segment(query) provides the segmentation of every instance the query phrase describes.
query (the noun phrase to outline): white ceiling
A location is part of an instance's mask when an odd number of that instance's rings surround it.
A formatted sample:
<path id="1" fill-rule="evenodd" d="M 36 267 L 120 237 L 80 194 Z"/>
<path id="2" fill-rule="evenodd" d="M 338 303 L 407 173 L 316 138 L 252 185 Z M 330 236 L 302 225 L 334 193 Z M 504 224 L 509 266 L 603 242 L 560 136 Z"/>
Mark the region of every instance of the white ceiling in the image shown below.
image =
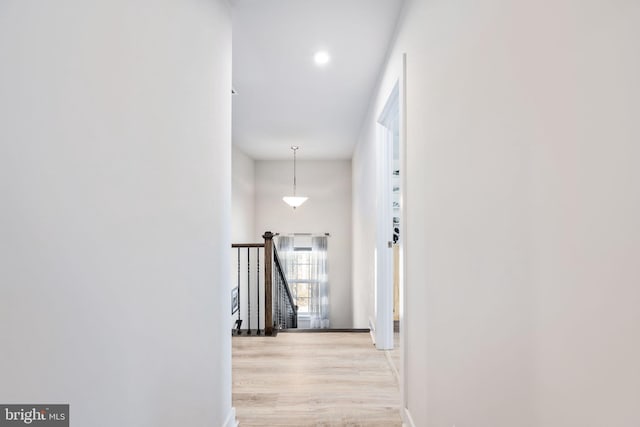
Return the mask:
<path id="1" fill-rule="evenodd" d="M 347 159 L 351 157 L 360 127 L 384 60 L 403 0 L 232 0 L 233 26 L 233 85 L 238 94 L 233 97 L 233 143 L 255 159 L 283 159 L 292 157 L 290 146 L 299 144 L 298 159 Z M 331 56 L 331 62 L 323 67 L 316 66 L 313 60 L 314 53 L 321 49 L 328 51 Z"/>

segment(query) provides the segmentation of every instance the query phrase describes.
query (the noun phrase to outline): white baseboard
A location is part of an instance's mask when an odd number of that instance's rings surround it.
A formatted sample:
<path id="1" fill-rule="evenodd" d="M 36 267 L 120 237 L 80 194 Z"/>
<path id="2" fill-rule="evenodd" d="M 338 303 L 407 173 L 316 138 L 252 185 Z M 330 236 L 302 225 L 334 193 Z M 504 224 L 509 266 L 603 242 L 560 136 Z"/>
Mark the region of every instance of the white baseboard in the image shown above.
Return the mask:
<path id="1" fill-rule="evenodd" d="M 235 408 L 233 407 L 232 407 L 228 416 L 223 426 L 224 427 L 238 427 L 238 422 L 236 418 Z"/>
<path id="2" fill-rule="evenodd" d="M 372 341 L 374 345 L 376 344 L 375 327 L 375 322 L 373 318 L 369 317 L 369 326 L 370 334 Z"/>
<path id="3" fill-rule="evenodd" d="M 416 427 L 416 425 L 413 420 L 409 411 L 408 408 L 403 408 L 402 413 L 402 415 L 403 427 Z"/>
<path id="4" fill-rule="evenodd" d="M 385 357 L 390 368 L 393 374 L 397 384 L 400 386 L 400 376 L 397 368 L 396 367 L 394 362 L 391 357 L 390 351 L 386 350 L 383 352 L 385 353 Z"/>

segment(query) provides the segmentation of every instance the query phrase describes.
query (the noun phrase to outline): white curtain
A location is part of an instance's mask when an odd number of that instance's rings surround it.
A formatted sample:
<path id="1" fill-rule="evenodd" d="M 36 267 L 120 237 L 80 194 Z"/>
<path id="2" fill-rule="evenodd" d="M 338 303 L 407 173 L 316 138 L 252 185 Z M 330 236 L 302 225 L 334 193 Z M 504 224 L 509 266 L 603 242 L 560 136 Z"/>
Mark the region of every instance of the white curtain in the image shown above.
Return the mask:
<path id="1" fill-rule="evenodd" d="M 308 278 L 304 275 L 304 284 L 308 279 L 309 286 L 309 328 L 330 328 L 329 315 L 329 289 L 327 265 L 327 252 L 328 238 L 325 236 L 313 236 L 311 240 L 310 265 Z M 294 236 L 281 235 L 277 237 L 276 245 L 283 270 L 292 285 L 298 276 L 299 270 L 297 265 L 298 259 L 296 256 Z M 307 239 L 304 243 L 304 247 L 308 248 L 309 242 Z"/>
<path id="2" fill-rule="evenodd" d="M 311 269 L 313 280 L 310 289 L 310 305 L 309 309 L 310 313 L 310 328 L 329 328 L 329 293 L 327 263 L 327 252 L 328 238 L 325 236 L 312 236 Z"/>
<path id="3" fill-rule="evenodd" d="M 293 271 L 292 272 L 293 265 L 291 264 L 295 261 L 294 254 L 294 236 L 278 236 L 276 242 L 276 246 L 281 264 L 282 269 L 288 279 L 292 277 Z"/>

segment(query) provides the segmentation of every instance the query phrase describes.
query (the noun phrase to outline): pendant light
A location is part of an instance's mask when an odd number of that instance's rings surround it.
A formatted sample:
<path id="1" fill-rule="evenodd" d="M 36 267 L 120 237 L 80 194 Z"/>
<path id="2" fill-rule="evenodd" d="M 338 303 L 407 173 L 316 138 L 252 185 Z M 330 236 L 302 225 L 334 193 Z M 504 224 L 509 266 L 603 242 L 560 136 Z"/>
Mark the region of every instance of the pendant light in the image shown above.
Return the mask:
<path id="1" fill-rule="evenodd" d="M 293 186 L 293 196 L 287 196 L 283 197 L 284 202 L 291 206 L 294 210 L 298 207 L 302 205 L 308 198 L 303 196 L 296 196 L 296 153 L 299 148 L 298 146 L 290 146 L 293 151 L 294 163 Z"/>

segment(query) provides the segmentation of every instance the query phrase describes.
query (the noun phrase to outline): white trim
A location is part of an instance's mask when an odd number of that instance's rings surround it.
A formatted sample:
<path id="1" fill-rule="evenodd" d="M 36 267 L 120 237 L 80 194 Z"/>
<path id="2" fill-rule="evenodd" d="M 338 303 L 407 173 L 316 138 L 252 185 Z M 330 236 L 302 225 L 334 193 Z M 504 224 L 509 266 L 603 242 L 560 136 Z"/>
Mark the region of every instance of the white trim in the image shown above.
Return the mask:
<path id="1" fill-rule="evenodd" d="M 375 346 L 376 341 L 376 337 L 375 320 L 371 317 L 369 317 L 369 324 L 370 334 L 372 341 L 372 342 Z"/>
<path id="2" fill-rule="evenodd" d="M 401 410 L 402 414 L 403 427 L 416 427 L 416 425 L 413 420 L 409 411 L 408 408 L 404 407 L 402 411 Z"/>
<path id="3" fill-rule="evenodd" d="M 375 314 L 377 330 L 376 337 L 376 349 L 381 350 L 390 350 L 394 347 L 393 330 L 393 253 L 391 248 L 392 232 L 391 227 L 393 215 L 392 200 L 393 153 L 394 131 L 399 125 L 399 83 L 398 79 L 388 96 L 384 107 L 377 121 L 376 154 L 376 250 L 376 271 L 375 280 L 376 310 Z"/>
<path id="4" fill-rule="evenodd" d="M 229 414 L 226 419 L 222 427 L 238 427 L 239 424 L 236 418 L 235 408 L 233 407 L 232 407 Z"/>
<path id="5" fill-rule="evenodd" d="M 399 117 L 399 101 L 400 97 L 399 90 L 399 79 L 395 84 L 390 93 L 383 109 L 379 117 L 378 122 L 387 128 L 391 129 L 395 127 L 396 123 L 395 122 Z"/>
<path id="6" fill-rule="evenodd" d="M 391 351 L 386 350 L 388 351 L 384 351 L 386 359 L 393 374 L 397 384 L 399 385 L 400 383 L 400 376 L 397 368 L 396 367 L 391 355 Z"/>
<path id="7" fill-rule="evenodd" d="M 399 264 L 400 272 L 399 277 L 400 287 L 400 305 L 399 309 L 400 313 L 400 350 L 401 354 L 400 363 L 400 394 L 401 406 L 407 413 L 410 421 L 411 419 L 408 410 L 408 383 L 407 378 L 412 374 L 408 372 L 407 353 L 407 329 L 413 326 L 406 324 L 406 314 L 405 310 L 407 298 L 407 286 L 406 281 L 407 261 L 406 252 L 409 229 L 407 226 L 407 219 L 406 215 L 407 209 L 407 164 L 406 160 L 407 152 L 407 119 L 406 115 L 407 107 L 407 54 L 403 52 L 401 72 L 399 78 L 399 152 L 401 176 L 400 193 L 400 213 L 401 229 L 399 241 Z"/>

